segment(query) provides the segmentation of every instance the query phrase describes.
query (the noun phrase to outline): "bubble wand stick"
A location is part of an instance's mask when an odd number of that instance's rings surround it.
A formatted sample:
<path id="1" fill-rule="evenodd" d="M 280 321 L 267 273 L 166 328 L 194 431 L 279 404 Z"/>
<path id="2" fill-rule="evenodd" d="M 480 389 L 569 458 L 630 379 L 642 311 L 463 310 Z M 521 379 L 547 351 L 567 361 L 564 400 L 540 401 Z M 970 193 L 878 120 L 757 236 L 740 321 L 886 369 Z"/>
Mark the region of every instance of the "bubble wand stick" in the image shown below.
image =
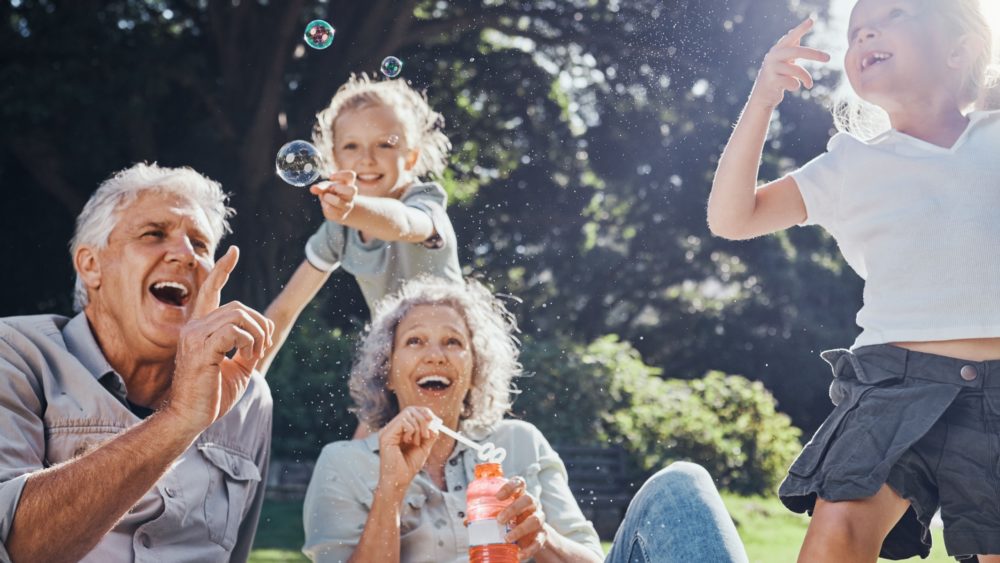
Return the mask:
<path id="1" fill-rule="evenodd" d="M 441 432 L 448 436 L 453 438 L 478 452 L 478 457 L 485 462 L 494 463 L 502 463 L 507 454 L 506 449 L 497 447 L 491 441 L 483 444 L 479 444 L 457 432 L 445 426 L 440 418 L 435 417 L 433 421 L 429 425 L 431 429 Z"/>

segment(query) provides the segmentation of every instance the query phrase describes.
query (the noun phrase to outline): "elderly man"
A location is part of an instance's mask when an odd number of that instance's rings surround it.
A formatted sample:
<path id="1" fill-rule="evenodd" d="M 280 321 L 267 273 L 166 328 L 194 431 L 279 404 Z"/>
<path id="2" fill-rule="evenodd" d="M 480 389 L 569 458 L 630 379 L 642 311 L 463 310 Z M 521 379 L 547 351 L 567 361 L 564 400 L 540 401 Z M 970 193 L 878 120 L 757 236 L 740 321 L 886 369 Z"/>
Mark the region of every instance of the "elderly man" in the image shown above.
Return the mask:
<path id="1" fill-rule="evenodd" d="M 250 551 L 261 507 L 269 450 L 272 402 L 267 386 L 255 367 L 270 344 L 273 324 L 257 312 L 235 301 L 220 306 L 220 293 L 239 256 L 234 246 L 215 264 L 214 255 L 231 213 L 219 185 L 190 169 L 172 169 L 139 163 L 103 182 L 78 219 L 71 252 L 77 276 L 75 318 L 47 315 L 0 319 L 0 559 L 18 561 L 245 561 Z"/>

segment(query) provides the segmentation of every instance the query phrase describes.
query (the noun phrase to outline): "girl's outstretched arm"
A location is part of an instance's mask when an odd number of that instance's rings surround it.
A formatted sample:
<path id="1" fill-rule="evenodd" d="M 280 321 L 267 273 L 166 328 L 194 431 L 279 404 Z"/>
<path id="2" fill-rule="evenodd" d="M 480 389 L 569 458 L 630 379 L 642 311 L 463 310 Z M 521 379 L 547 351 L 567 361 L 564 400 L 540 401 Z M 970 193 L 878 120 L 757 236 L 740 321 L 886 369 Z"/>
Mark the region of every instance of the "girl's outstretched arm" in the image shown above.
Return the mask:
<path id="1" fill-rule="evenodd" d="M 402 202 L 392 197 L 378 197 L 359 195 L 356 183 L 356 174 L 352 171 L 341 171 L 331 176 L 330 181 L 318 183 L 310 187 L 310 192 L 318 197 L 324 216 L 329 220 L 361 232 L 366 240 L 374 238 L 389 242 L 398 241 L 416 243 L 423 242 L 435 234 L 433 223 L 426 213 L 409 207 Z"/>
<path id="2" fill-rule="evenodd" d="M 811 89 L 813 81 L 809 73 L 795 62 L 800 59 L 827 62 L 830 57 L 824 52 L 801 45 L 801 39 L 813 25 L 812 19 L 807 19 L 783 36 L 766 55 L 747 104 L 719 161 L 708 204 L 708 225 L 713 234 L 730 239 L 747 239 L 784 229 L 806 220 L 806 209 L 796 183 L 790 176 L 756 188 L 760 160 L 772 112 L 783 99 L 785 91 L 797 91 L 803 86 Z"/>
<path id="3" fill-rule="evenodd" d="M 258 364 L 258 371 L 266 375 L 268 369 L 274 358 L 283 345 L 297 319 L 306 306 L 314 297 L 330 276 L 331 272 L 318 269 L 304 259 L 279 295 L 268 307 L 265 312 L 265 316 L 275 323 L 272 339 L 273 345 L 265 351 L 264 355 Z"/>

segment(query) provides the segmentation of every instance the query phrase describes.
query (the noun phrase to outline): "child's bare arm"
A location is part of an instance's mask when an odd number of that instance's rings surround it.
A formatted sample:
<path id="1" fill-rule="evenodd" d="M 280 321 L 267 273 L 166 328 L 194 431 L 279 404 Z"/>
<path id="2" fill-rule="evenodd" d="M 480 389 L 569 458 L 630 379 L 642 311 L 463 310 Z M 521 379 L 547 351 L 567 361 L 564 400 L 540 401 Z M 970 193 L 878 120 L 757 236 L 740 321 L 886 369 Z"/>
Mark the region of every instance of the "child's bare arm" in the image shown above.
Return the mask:
<path id="1" fill-rule="evenodd" d="M 778 41 L 766 56 L 749 100 L 719 161 L 708 204 L 708 223 L 713 234 L 730 239 L 746 239 L 781 230 L 802 222 L 806 219 L 806 209 L 796 182 L 790 177 L 782 178 L 757 189 L 756 185 L 761 156 L 772 112 L 782 100 L 786 90 L 797 91 L 803 86 L 811 88 L 814 82 L 807 71 L 794 62 L 799 59 L 826 61 L 830 59 L 826 53 L 799 45 L 801 39 L 812 26 L 812 20 L 805 20 Z"/>
<path id="2" fill-rule="evenodd" d="M 313 298 L 329 277 L 331 272 L 320 270 L 310 264 L 307 260 L 303 260 L 279 295 L 268 307 L 265 312 L 265 316 L 272 320 L 275 324 L 272 340 L 273 344 L 265 353 L 263 358 L 258 364 L 258 370 L 265 375 L 276 354 L 282 347 L 297 319 L 306 306 Z"/>
<path id="3" fill-rule="evenodd" d="M 423 211 L 410 207 L 398 200 L 385 197 L 356 196 L 354 207 L 350 214 L 340 223 L 363 232 L 368 237 L 388 241 L 399 241 L 415 243 L 424 242 L 434 234 L 434 227 L 430 217 Z"/>
<path id="4" fill-rule="evenodd" d="M 399 241 L 417 243 L 425 241 L 435 234 L 433 222 L 427 214 L 404 204 L 400 201 L 390 197 L 375 197 L 359 195 L 355 180 L 355 173 L 348 171 L 344 171 L 334 174 L 329 181 L 314 184 L 309 191 L 318 197 L 322 207 L 324 216 L 329 220 L 362 232 L 369 238 L 375 238 L 386 241 Z"/>

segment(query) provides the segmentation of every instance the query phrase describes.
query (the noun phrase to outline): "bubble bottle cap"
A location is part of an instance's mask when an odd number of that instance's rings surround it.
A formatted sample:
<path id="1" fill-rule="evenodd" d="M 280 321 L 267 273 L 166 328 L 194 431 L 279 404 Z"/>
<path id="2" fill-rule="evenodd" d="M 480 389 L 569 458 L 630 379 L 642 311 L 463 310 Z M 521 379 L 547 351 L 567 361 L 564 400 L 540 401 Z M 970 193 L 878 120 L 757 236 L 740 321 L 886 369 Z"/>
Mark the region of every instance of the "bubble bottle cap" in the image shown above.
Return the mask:
<path id="1" fill-rule="evenodd" d="M 474 470 L 475 479 L 488 478 L 503 477 L 503 473 L 502 466 L 498 463 L 487 462 L 483 463 L 479 463 L 475 465 Z"/>

